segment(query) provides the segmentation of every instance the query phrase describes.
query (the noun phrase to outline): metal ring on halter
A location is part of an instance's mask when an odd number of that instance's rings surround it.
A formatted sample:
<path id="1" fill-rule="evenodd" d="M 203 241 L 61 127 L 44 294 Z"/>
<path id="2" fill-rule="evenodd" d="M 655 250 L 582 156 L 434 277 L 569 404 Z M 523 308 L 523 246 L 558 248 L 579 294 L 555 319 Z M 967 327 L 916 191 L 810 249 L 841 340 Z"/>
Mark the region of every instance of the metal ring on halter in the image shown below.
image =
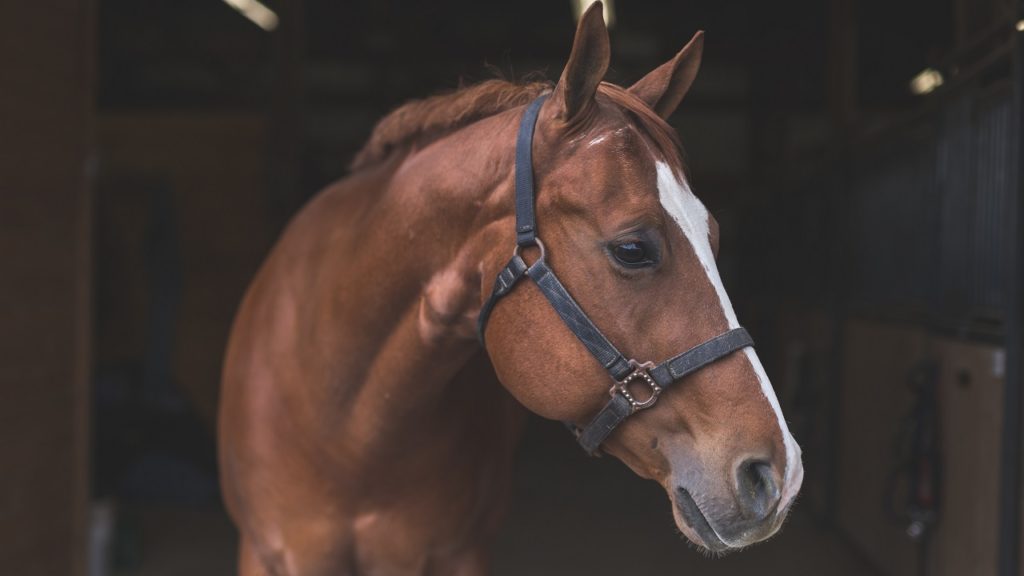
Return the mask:
<path id="1" fill-rule="evenodd" d="M 634 371 L 632 372 L 622 380 L 615 383 L 611 388 L 609 392 L 613 396 L 617 393 L 622 395 L 629 403 L 632 413 L 651 407 L 656 403 L 662 391 L 662 389 L 649 374 L 648 370 L 654 367 L 654 362 L 639 363 L 638 361 L 632 359 L 628 362 L 634 367 Z M 635 381 L 640 381 L 644 383 L 649 387 L 650 393 L 649 397 L 642 401 L 637 400 L 629 390 L 629 384 Z"/>
<path id="2" fill-rule="evenodd" d="M 541 261 L 545 260 L 546 255 L 546 251 L 544 243 L 538 238 L 534 238 L 535 245 L 540 248 L 540 255 L 537 261 Z M 517 244 L 514 249 L 513 254 L 514 257 L 519 256 L 522 248 L 522 246 Z"/>

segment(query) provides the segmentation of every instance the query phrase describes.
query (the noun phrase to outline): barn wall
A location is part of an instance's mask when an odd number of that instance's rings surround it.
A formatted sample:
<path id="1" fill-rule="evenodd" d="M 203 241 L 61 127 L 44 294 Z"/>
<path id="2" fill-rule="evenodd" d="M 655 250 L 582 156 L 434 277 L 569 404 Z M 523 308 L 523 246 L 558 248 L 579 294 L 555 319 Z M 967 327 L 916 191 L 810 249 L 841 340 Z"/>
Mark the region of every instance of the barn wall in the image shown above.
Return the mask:
<path id="1" fill-rule="evenodd" d="M 90 160 L 93 125 L 93 1 L 69 0 L 62 2 L 25 2 L 6 5 L 0 24 L 0 67 L 3 71 L 0 112 L 0 262 L 4 263 L 0 288 L 0 364 L 0 474 L 4 482 L 0 497 L 0 565 L 3 573 L 28 576 L 84 573 L 88 484 L 88 392 L 90 321 Z"/>
<path id="2" fill-rule="evenodd" d="M 997 574 L 996 558 L 998 535 L 1000 436 L 1002 429 L 1002 402 L 1005 379 L 1005 354 L 1001 347 L 938 336 L 934 341 L 935 353 L 941 360 L 939 383 L 939 396 L 941 435 L 944 451 L 942 499 L 940 503 L 941 517 L 933 542 L 932 558 L 935 576 L 951 576 L 963 574 Z"/>
<path id="3" fill-rule="evenodd" d="M 100 374 L 145 372 L 144 377 L 128 378 L 133 387 L 150 388 L 141 392 L 156 403 L 167 401 L 167 396 L 184 397 L 211 431 L 215 420 L 221 364 L 228 330 L 244 291 L 276 235 L 277 223 L 285 220 L 284 214 L 271 214 L 274 206 L 268 194 L 266 163 L 268 146 L 265 121 L 259 115 L 163 111 L 131 114 L 105 114 L 98 120 L 97 135 L 100 153 L 97 206 L 99 269 L 96 302 L 100 316 L 97 322 L 96 363 Z"/>
<path id="4" fill-rule="evenodd" d="M 998 346 L 951 337 L 910 324 L 854 319 L 845 328 L 839 452 L 839 524 L 854 543 L 886 574 L 917 574 L 923 561 L 928 563 L 928 575 L 996 574 L 1000 435 L 1002 418 L 1002 394 L 1005 381 L 1003 349 Z M 936 397 L 940 477 L 933 487 L 938 519 L 930 530 L 925 555 L 920 555 L 920 544 L 906 535 L 910 520 L 904 515 L 913 461 L 908 461 L 910 436 L 916 412 L 914 387 L 931 378 Z"/>
<path id="5" fill-rule="evenodd" d="M 846 326 L 844 335 L 843 378 L 840 403 L 841 407 L 838 452 L 838 523 L 856 545 L 887 574 L 914 574 L 917 559 L 913 544 L 905 535 L 905 526 L 889 517 L 886 511 L 886 502 L 896 488 L 890 484 L 893 471 L 897 468 L 898 437 L 913 404 L 909 383 L 911 372 L 925 359 L 929 337 L 924 329 L 908 325 L 894 325 L 854 320 Z"/>

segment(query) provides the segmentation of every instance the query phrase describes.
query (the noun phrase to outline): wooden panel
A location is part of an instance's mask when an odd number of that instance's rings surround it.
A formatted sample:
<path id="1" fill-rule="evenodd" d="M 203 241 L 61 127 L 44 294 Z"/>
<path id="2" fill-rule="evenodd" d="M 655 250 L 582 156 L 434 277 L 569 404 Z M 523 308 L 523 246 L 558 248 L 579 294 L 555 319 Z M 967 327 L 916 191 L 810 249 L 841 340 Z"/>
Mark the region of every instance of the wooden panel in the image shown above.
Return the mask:
<path id="1" fill-rule="evenodd" d="M 932 551 L 936 576 L 995 575 L 998 532 L 999 459 L 1004 377 L 1002 349 L 985 345 L 938 338 L 933 349 L 940 362 L 940 404 L 943 458 L 943 487 L 939 522 L 934 535 Z"/>
<path id="2" fill-rule="evenodd" d="M 0 68 L 4 71 L 0 98 L 0 261 L 4 262 L 0 290 L 0 524 L 0 573 L 22 576 L 84 574 L 88 489 L 88 397 L 90 314 L 90 175 L 93 127 L 93 1 L 67 0 L 58 6 L 51 2 L 8 3 L 0 20 Z"/>
<path id="3" fill-rule="evenodd" d="M 922 328 L 854 320 L 845 329 L 839 444 L 838 521 L 841 528 L 872 562 L 889 574 L 915 574 L 917 563 L 915 544 L 906 536 L 905 527 L 892 521 L 885 511 L 884 504 L 891 490 L 888 479 L 896 461 L 896 444 L 901 424 L 910 410 L 913 400 L 906 380 L 913 369 L 925 356 L 929 336 Z"/>
<path id="4" fill-rule="evenodd" d="M 228 330 L 244 290 L 275 237 L 275 224 L 284 220 L 284 215 L 274 214 L 266 187 L 267 144 L 265 121 L 257 115 L 168 112 L 148 114 L 101 116 L 97 134 L 101 152 L 99 219 L 105 223 L 100 239 L 112 249 L 103 253 L 104 270 L 98 296 L 100 308 L 112 311 L 100 322 L 96 361 L 104 368 L 142 359 L 147 326 L 144 314 L 150 298 L 146 243 L 154 231 L 154 188 L 164 191 L 167 205 L 156 207 L 167 217 L 176 261 L 168 265 L 180 267 L 180 296 L 171 328 L 171 381 L 180 388 L 211 429 L 216 415 L 220 370 Z"/>
<path id="5" fill-rule="evenodd" d="M 999 452 L 1004 378 L 1002 349 L 988 345 L 962 341 L 928 333 L 923 329 L 853 320 L 846 330 L 840 448 L 839 524 L 859 549 L 888 575 L 917 574 L 919 558 L 917 545 L 906 536 L 904 523 L 897 522 L 885 512 L 884 502 L 892 488 L 886 477 L 894 469 L 897 438 L 914 402 L 906 380 L 916 364 L 925 360 L 935 362 L 939 368 L 937 382 L 942 473 L 938 522 L 933 528 L 928 552 L 929 574 L 936 576 L 995 576 L 998 528 Z"/>

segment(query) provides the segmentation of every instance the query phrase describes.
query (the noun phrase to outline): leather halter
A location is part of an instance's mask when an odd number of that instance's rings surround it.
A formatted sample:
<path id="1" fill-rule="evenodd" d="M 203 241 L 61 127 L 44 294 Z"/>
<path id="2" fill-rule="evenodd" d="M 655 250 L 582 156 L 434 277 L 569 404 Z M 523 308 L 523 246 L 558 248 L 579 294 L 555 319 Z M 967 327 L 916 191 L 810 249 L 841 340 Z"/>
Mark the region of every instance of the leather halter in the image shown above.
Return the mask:
<path id="1" fill-rule="evenodd" d="M 533 134 L 541 106 L 548 96 L 542 94 L 527 107 L 521 120 L 516 143 L 515 174 L 516 246 L 508 264 L 498 273 L 491 295 L 483 306 L 478 318 L 478 335 L 482 345 L 488 319 L 499 299 L 508 294 L 524 276 L 531 278 L 567 326 L 609 373 L 614 382 L 610 389 L 611 399 L 583 429 L 567 424 L 574 432 L 583 449 L 591 454 L 599 453 L 600 445 L 625 418 L 656 403 L 663 390 L 684 377 L 738 350 L 754 345 L 750 335 L 742 326 L 730 330 L 659 364 L 626 359 L 592 322 L 547 265 L 545 247 L 537 236 L 534 206 L 534 191 L 532 149 Z M 528 266 L 520 255 L 521 248 L 536 246 L 540 249 L 540 257 Z M 648 387 L 648 397 L 639 400 L 629 389 L 638 383 Z"/>

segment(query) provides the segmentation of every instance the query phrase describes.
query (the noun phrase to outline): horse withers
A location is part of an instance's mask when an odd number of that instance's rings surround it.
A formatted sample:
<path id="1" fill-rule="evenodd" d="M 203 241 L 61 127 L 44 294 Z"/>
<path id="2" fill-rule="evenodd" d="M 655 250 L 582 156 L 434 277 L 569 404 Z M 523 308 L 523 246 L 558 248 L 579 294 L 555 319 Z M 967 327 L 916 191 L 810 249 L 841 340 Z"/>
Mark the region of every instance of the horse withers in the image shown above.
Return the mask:
<path id="1" fill-rule="evenodd" d="M 325 189 L 293 219 L 255 278 L 237 314 L 225 361 L 219 430 L 221 475 L 226 504 L 241 533 L 241 575 L 485 574 L 489 552 L 507 503 L 513 452 L 527 411 L 569 423 L 586 449 L 614 455 L 640 476 L 657 481 L 667 492 L 678 527 L 689 540 L 713 552 L 728 552 L 767 538 L 778 530 L 803 480 L 800 450 L 789 432 L 768 378 L 738 321 L 717 271 L 718 225 L 688 187 L 677 136 L 665 121 L 687 93 L 699 67 L 703 41 L 699 33 L 676 56 L 627 89 L 602 82 L 611 52 L 598 1 L 580 19 L 569 61 L 557 84 L 515 84 L 495 80 L 403 106 L 380 122 L 346 178 Z"/>

